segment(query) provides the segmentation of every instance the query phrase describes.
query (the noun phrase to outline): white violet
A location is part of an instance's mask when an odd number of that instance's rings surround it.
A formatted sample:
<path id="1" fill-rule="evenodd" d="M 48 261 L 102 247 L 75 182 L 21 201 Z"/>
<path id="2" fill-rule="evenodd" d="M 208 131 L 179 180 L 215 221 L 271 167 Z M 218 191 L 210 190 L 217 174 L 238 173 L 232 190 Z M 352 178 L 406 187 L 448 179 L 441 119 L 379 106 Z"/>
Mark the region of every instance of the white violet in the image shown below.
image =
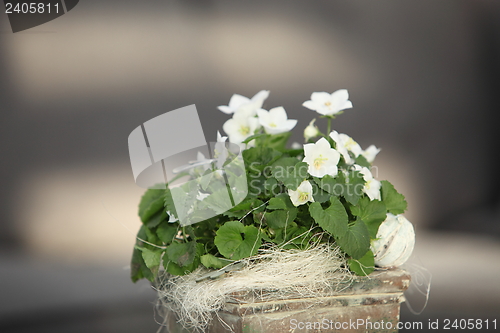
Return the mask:
<path id="1" fill-rule="evenodd" d="M 288 119 L 285 109 L 282 107 L 276 107 L 267 111 L 263 109 L 257 110 L 257 113 L 260 125 L 262 125 L 268 134 L 277 134 L 289 131 L 294 128 L 297 123 L 297 120 L 292 120 Z"/>
<path id="2" fill-rule="evenodd" d="M 371 200 L 381 200 L 381 196 L 380 191 L 381 185 L 380 181 L 376 180 L 373 176 L 371 172 L 368 168 L 359 166 L 360 165 L 355 165 L 355 170 L 359 171 L 363 176 L 364 181 L 365 179 L 365 184 L 363 190 Z"/>
<path id="3" fill-rule="evenodd" d="M 336 145 L 336 150 L 340 152 L 344 158 L 345 162 L 351 166 L 354 162 L 349 153 L 349 151 L 353 153 L 355 157 L 359 156 L 362 152 L 360 145 L 349 136 L 345 134 L 340 134 L 336 131 L 332 131 L 329 136 L 335 141 Z"/>
<path id="4" fill-rule="evenodd" d="M 330 94 L 326 92 L 314 92 L 311 96 L 311 100 L 304 102 L 303 106 L 309 109 L 317 112 L 322 115 L 329 116 L 334 115 L 345 109 L 352 108 L 352 102 L 348 100 L 349 97 L 347 89 L 340 89 Z"/>
<path id="5" fill-rule="evenodd" d="M 238 94 L 234 94 L 229 101 L 229 105 L 225 106 L 219 106 L 218 109 L 223 112 L 227 114 L 232 114 L 241 109 L 249 111 L 254 115 L 255 115 L 256 110 L 261 108 L 264 102 L 269 95 L 269 91 L 265 90 L 262 90 L 255 95 L 250 99 L 244 96 Z"/>
<path id="6" fill-rule="evenodd" d="M 338 168 L 337 165 L 340 159 L 340 153 L 331 147 L 330 144 L 325 138 L 321 138 L 316 143 L 304 144 L 304 157 L 302 161 L 308 163 L 308 171 L 310 175 L 321 178 L 326 175 L 336 176 L 338 172 Z"/>
<path id="7" fill-rule="evenodd" d="M 244 110 L 240 110 L 235 112 L 232 118 L 226 121 L 223 125 L 223 129 L 225 133 L 229 136 L 229 142 L 237 144 L 241 144 L 245 139 L 254 134 L 255 130 L 259 127 L 259 123 L 257 118 L 253 117 L 249 111 Z"/>
<path id="8" fill-rule="evenodd" d="M 306 180 L 304 180 L 298 187 L 296 191 L 290 190 L 289 188 L 288 193 L 289 195 L 293 205 L 298 206 L 306 203 L 307 202 L 314 202 L 313 194 L 313 190 L 312 186 L 310 182 Z"/>

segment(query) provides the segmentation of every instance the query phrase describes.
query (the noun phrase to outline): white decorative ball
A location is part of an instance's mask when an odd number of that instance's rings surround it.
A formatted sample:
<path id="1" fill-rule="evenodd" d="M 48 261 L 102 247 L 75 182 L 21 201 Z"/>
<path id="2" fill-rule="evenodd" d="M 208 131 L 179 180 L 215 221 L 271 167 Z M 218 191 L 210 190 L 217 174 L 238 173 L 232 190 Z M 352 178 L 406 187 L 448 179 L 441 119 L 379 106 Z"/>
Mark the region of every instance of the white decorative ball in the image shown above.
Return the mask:
<path id="1" fill-rule="evenodd" d="M 408 260 L 413 250 L 415 242 L 415 235 L 413 225 L 402 215 L 395 215 L 388 213 L 385 221 L 380 225 L 376 239 L 372 241 L 371 249 L 375 256 L 375 264 L 380 267 L 393 267 L 402 265 Z"/>

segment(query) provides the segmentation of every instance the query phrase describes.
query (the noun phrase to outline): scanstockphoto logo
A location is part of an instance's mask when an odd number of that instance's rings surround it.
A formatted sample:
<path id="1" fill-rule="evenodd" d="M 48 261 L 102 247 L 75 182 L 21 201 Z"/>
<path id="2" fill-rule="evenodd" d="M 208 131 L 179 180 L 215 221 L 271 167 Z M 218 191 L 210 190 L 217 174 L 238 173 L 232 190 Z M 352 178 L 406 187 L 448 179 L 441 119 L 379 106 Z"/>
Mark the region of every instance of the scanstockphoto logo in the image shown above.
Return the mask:
<path id="1" fill-rule="evenodd" d="M 18 1 L 4 0 L 5 14 L 7 14 L 12 30 L 14 33 L 32 28 L 43 24 L 53 20 L 65 14 L 74 8 L 79 2 L 79 0 L 62 0 L 22 1 Z"/>
<path id="2" fill-rule="evenodd" d="M 181 226 L 193 224 L 224 213 L 242 201 L 248 195 L 248 188 L 244 162 L 239 145 L 226 142 L 225 138 L 218 138 L 217 142 L 206 142 L 195 104 L 165 113 L 147 121 L 133 130 L 130 134 L 128 140 L 129 153 L 133 173 L 136 184 L 144 188 L 165 189 L 168 207 L 174 207 L 173 211 L 168 212 L 170 217 L 178 220 Z"/>

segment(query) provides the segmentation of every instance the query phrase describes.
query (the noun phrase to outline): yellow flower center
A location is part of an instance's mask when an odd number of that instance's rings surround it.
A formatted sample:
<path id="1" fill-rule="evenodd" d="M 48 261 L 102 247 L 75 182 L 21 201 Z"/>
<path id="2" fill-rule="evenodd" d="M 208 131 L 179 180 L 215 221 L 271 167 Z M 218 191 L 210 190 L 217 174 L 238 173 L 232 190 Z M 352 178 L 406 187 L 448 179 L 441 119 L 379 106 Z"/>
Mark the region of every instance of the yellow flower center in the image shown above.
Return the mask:
<path id="1" fill-rule="evenodd" d="M 322 155 L 318 155 L 320 156 L 316 158 L 313 163 L 314 166 L 317 170 L 321 168 L 324 163 L 329 159 L 322 157 Z"/>
<path id="2" fill-rule="evenodd" d="M 300 202 L 304 202 L 308 200 L 309 196 L 310 195 L 306 192 L 303 192 L 299 191 L 299 200 Z"/>
<path id="3" fill-rule="evenodd" d="M 275 128 L 278 126 L 273 122 L 268 125 L 271 127 Z"/>
<path id="4" fill-rule="evenodd" d="M 356 145 L 356 142 L 351 138 L 349 138 L 345 144 L 345 147 L 349 150 L 351 150 L 352 147 Z"/>
<path id="5" fill-rule="evenodd" d="M 331 108 L 331 104 L 332 105 L 330 101 L 328 101 L 324 103 L 326 107 Z"/>
<path id="6" fill-rule="evenodd" d="M 241 126 L 239 130 L 239 132 L 243 135 L 248 135 L 250 132 L 250 128 L 247 126 Z"/>

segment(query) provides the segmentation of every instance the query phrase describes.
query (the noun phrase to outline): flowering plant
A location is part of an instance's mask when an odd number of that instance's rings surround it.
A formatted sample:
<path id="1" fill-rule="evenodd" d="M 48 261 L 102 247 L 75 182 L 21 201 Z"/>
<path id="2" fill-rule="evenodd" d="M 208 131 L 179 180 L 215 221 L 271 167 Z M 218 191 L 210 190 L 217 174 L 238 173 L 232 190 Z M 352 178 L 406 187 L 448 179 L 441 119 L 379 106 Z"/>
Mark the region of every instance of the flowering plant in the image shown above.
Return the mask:
<path id="1" fill-rule="evenodd" d="M 349 269 L 359 275 L 368 275 L 376 265 L 386 267 L 403 264 L 413 249 L 414 236 L 411 224 L 402 216 L 407 206 L 404 196 L 398 192 L 390 182 L 377 180 L 372 173 L 372 163 L 380 150 L 373 145 L 364 150 L 351 137 L 331 129 L 332 119 L 353 107 L 346 90 L 339 90 L 333 93 L 315 92 L 302 106 L 318 113 L 327 122 L 327 131 L 322 133 L 313 119 L 304 131 L 305 144 L 287 148 L 287 142 L 298 121 L 290 119 L 282 106 L 268 110 L 261 109 L 270 92 L 263 90 L 250 99 L 239 95 L 233 95 L 228 105 L 219 107 L 220 111 L 233 116 L 222 125 L 227 138 L 217 133 L 217 145 L 231 144 L 241 149 L 243 173 L 229 171 L 220 149 L 212 161 L 199 152 L 198 160 L 186 168 L 198 187 L 189 182 L 176 189 L 149 189 L 142 198 L 139 207 L 139 215 L 143 224 L 139 231 L 132 259 L 132 278 L 134 282 L 142 278 L 154 280 L 161 268 L 172 275 L 186 275 L 201 266 L 211 269 L 220 269 L 239 260 L 256 255 L 260 249 L 273 246 L 285 249 L 305 249 L 314 244 L 326 243 L 338 246 L 345 255 Z M 248 190 L 236 205 L 226 205 L 223 197 L 229 189 L 244 188 Z M 187 208 L 182 213 L 173 201 L 175 191 L 184 199 L 195 198 L 196 205 Z M 212 180 L 225 178 L 235 181 L 216 189 L 208 190 L 214 184 Z M 193 219 L 188 224 L 179 220 L 181 215 Z M 237 154 L 231 150 L 226 150 L 225 157 Z M 217 213 L 203 217 L 199 211 Z"/>

